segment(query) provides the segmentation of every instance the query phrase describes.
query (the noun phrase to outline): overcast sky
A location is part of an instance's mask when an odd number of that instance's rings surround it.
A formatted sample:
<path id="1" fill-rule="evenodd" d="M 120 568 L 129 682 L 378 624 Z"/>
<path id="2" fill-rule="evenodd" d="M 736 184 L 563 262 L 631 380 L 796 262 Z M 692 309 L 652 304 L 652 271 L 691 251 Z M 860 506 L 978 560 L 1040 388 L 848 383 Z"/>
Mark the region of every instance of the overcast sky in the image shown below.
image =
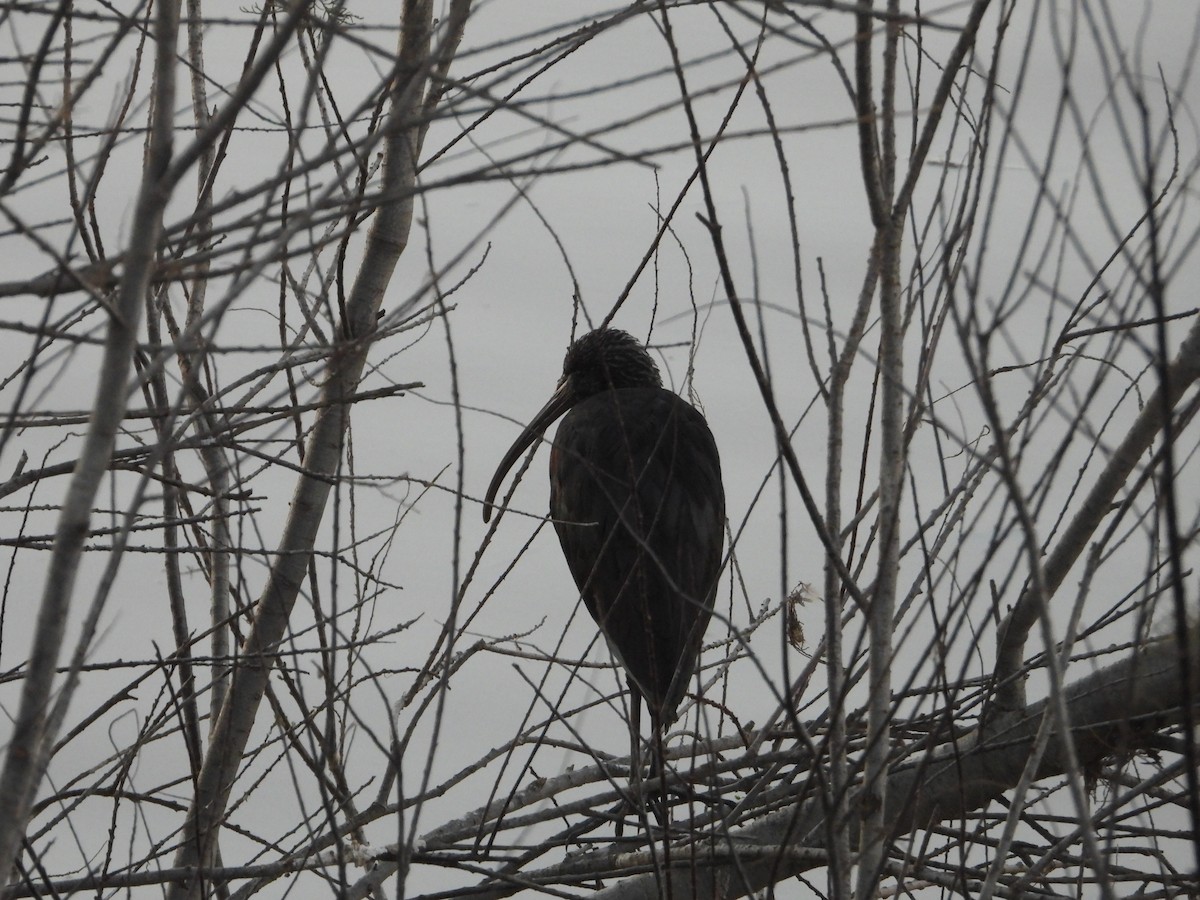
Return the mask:
<path id="1" fill-rule="evenodd" d="M 446 268 L 440 287 L 456 286 L 447 318 L 381 344 L 363 389 L 421 381 L 406 397 L 365 402 L 354 411 L 353 468 L 361 480 L 354 532 L 388 588 L 374 608 L 371 632 L 416 619 L 411 629 L 369 653 L 376 669 L 420 666 L 486 533 L 479 501 L 502 453 L 553 390 L 571 334 L 603 320 L 638 270 L 661 221 L 695 168 L 667 46 L 652 17 L 637 14 L 602 32 L 544 73 L 463 140 L 462 129 L 534 71 L 488 67 L 617 10 L 601 4 L 492 0 L 474 13 L 452 72 L 479 93 L 429 130 L 425 158 L 455 144 L 427 168 L 410 247 L 396 271 L 385 309 L 393 314 L 422 292 L 432 266 Z M 1093 286 L 1091 278 L 1145 209 L 1127 154 L 1134 99 L 1112 76 L 1123 65 L 1145 89 L 1155 136 L 1166 121 L 1161 80 L 1173 98 L 1182 198 L 1172 208 L 1169 313 L 1195 308 L 1197 216 L 1191 179 L 1197 160 L 1196 10 L 1192 0 L 1160 0 L 1117 5 L 1089 21 L 1069 4 L 1021 4 L 1011 13 L 998 78 L 992 137 L 1008 136 L 987 223 L 988 255 L 968 275 L 985 305 L 1016 304 L 993 346 L 995 367 L 1035 361 L 1070 304 L 1133 290 L 1128 274 Z M 649 341 L 669 386 L 703 409 L 720 448 L 738 574 L 723 578 L 717 612 L 736 626 L 801 581 L 821 589 L 823 555 L 794 489 L 789 489 L 786 544 L 782 542 L 773 435 L 719 282 L 697 188 L 684 197 L 661 249 L 638 277 L 614 323 Z M 872 241 L 850 99 L 828 53 L 801 27 L 767 39 L 757 65 L 778 128 L 796 203 L 801 281 L 817 351 L 824 354 L 823 287 L 839 342 L 855 307 Z M 710 169 L 738 294 L 760 326 L 780 408 L 810 485 L 823 492 L 826 426 L 800 323 L 794 253 L 778 156 L 753 84 L 738 100 Z M 474 608 L 538 532 L 471 626 L 471 637 L 528 634 L 525 645 L 606 662 L 550 528 L 545 527 L 547 451 L 541 448 L 464 596 L 464 612 Z M 441 729 L 435 781 L 509 739 L 529 705 L 545 664 L 481 653 L 456 675 Z M 145 659 L 172 646 L 161 560 L 133 553 L 124 561 L 93 660 Z M 729 112 L 745 69 L 714 10 L 700 5 L 671 14 L 703 136 L 710 138 Z M 234 296 L 227 279 L 215 282 L 209 299 L 234 298 L 215 335 L 217 344 L 250 348 L 221 354 L 218 377 L 224 384 L 278 357 L 278 264 L 271 264 Z M 15 362 L 29 352 L 30 335 L 5 329 L 4 409 L 88 409 L 97 353 L 77 347 L 44 361 L 25 390 Z M 325 73 L 345 115 L 357 110 L 390 62 L 395 30 L 372 21 L 378 11 L 354 8 L 346 39 L 336 42 Z M 226 198 L 271 176 L 283 165 L 279 91 L 263 91 L 232 141 L 216 196 Z M 736 667 L 725 701 L 743 723 L 765 721 L 785 681 L 781 621 L 776 617 L 751 644 L 761 664 Z M 969 113 L 957 131 L 941 130 L 914 201 L 921 222 L 942 220 L 971 185 L 962 167 L 973 121 Z M 10 575 L 0 671 L 23 660 L 47 554 L 21 551 Z M 110 254 L 128 238 L 141 152 L 140 136 L 124 142 L 101 186 L 99 230 Z M 931 21 L 919 53 L 911 28 L 902 46 L 905 74 L 923 112 L 954 34 L 934 26 L 962 23 L 964 7 L 922 8 Z M 983 439 L 986 428 L 960 357 L 940 354 L 930 392 L 964 444 Z M 242 539 L 270 551 L 287 510 L 295 473 L 278 466 L 255 477 Z M 213 84 L 230 83 L 243 68 L 253 16 L 243 8 L 210 30 L 206 61 Z M 0 471 L 11 472 L 24 451 L 32 466 L 71 458 L 82 426 L 13 433 L 3 450 Z M 872 389 L 873 331 L 849 396 L 846 509 L 852 508 Z M 134 61 L 127 42 L 76 109 L 77 130 L 105 125 Z M 31 222 L 65 217 L 65 180 L 51 175 L 5 202 Z M 7 232 L 4 282 L 54 269 L 51 248 Z M 626 752 L 624 725 L 616 707 L 591 711 L 577 721 L 606 753 Z M 852 69 L 849 16 L 799 7 Z M 129 740 L 160 687 L 145 687 L 112 725 L 113 741 Z M 456 525 L 457 429 L 449 349 L 454 348 L 464 450 L 462 522 Z M 483 800 L 482 788 L 432 804 L 421 820 L 431 827 Z M 408 688 L 408 675 L 394 674 L 360 708 L 377 717 Z M 72 709 L 81 718 L 128 676 L 120 672 L 89 684 Z M 0 299 L 0 319 L 36 322 L 43 301 L 19 296 Z M 28 51 L 46 23 L 13 15 L 3 38 Z M 720 11 L 752 53 L 756 8 L 729 6 Z M 996 388 L 1011 415 L 1029 390 L 1019 368 Z M 979 103 L 996 27 L 994 12 L 967 99 Z M 1068 240 L 1045 209 L 1030 226 L 1041 190 L 1054 194 L 1071 226 Z M 105 557 L 94 553 L 87 560 L 76 607 L 83 608 Z M 918 666 L 931 636 L 918 630 L 906 638 L 901 659 Z M 543 749 L 534 766 L 544 776 L 579 758 Z M 938 469 L 914 453 L 913 484 L 937 487 Z M 264 558 L 242 563 L 247 597 L 262 586 Z M 905 108 L 899 123 L 900 171 L 905 173 L 913 129 Z M 1065 86 L 1082 118 L 1053 129 Z M 65 228 L 46 228 L 56 254 L 79 255 Z M 811 642 L 824 626 L 817 604 L 800 611 Z M 1127 350 L 1131 372 L 1152 358 L 1149 338 Z M 365 738 L 357 776 L 366 780 L 380 760 Z M 125 509 L 129 478 L 97 505 Z M 202 585 L 189 580 L 196 623 L 207 613 Z M 49 146 L 45 171 L 62 173 L 63 147 Z M 616 673 L 587 669 L 596 686 L 616 689 Z M 315 398 L 319 367 L 297 389 L 301 401 Z M 64 480 L 41 486 L 34 503 L 52 503 Z M 54 518 L 45 512 L 21 533 L 49 532 Z M 61 765 L 70 772 L 95 749 L 83 745 Z M 319 284 L 300 256 L 289 277 Z M 567 678 L 556 667 L 544 689 L 555 698 Z M 311 175 L 314 191 L 334 180 L 327 165 Z M 0 687 L 0 704 L 11 715 L 17 687 Z M 295 51 L 290 89 L 299 97 L 304 85 Z M 590 700 L 594 692 L 577 683 L 566 706 Z M 97 335 L 104 321 L 93 313 L 76 330 Z M 509 177 L 469 178 L 501 161 Z M 1085 151 L 1106 180 L 1097 185 L 1082 164 Z M 9 72 L 3 99 L 13 102 L 21 79 Z M 1011 95 L 1023 65 L 1029 71 L 1018 103 Z M 6 533 L 18 534 L 21 512 L 9 510 Z M 159 777 L 148 759 L 138 776 L 151 784 Z M 338 583 L 349 601 L 354 576 L 343 572 Z M 1137 412 L 1133 398 L 1117 409 L 1126 420 Z M 423 775 L 415 767 L 404 775 L 411 791 Z M 808 658 L 788 650 L 792 673 Z M 917 366 L 921 347 L 913 342 L 906 363 Z M 382 536 L 404 514 L 390 547 Z M 326 569 L 324 603 L 336 602 Z M 56 300 L 59 316 L 81 299 Z M 708 640 L 722 636 L 725 624 L 714 620 Z M 1102 301 L 1089 321 L 1107 322 Z M 1169 330 L 1175 347 L 1189 325 Z M 189 213 L 186 191 L 174 220 Z M 1034 449 L 1027 477 L 1040 472 Z M 308 152 L 324 142 L 316 128 Z"/>

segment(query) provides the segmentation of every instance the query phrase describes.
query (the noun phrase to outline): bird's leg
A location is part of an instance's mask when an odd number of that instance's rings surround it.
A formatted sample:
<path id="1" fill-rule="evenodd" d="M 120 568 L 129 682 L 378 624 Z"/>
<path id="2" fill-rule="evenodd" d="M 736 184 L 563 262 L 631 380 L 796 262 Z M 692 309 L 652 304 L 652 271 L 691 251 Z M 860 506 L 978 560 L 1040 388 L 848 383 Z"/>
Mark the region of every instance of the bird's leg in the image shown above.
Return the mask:
<path id="1" fill-rule="evenodd" d="M 641 762 L 640 727 L 641 697 L 632 682 L 628 682 L 630 705 L 630 714 L 628 720 L 631 750 L 630 757 L 630 781 L 633 797 L 638 799 L 642 794 L 643 776 Z M 623 835 L 624 818 L 617 820 L 615 836 L 620 839 Z M 640 818 L 644 818 L 643 805 L 635 800 L 633 812 Z"/>
<path id="2" fill-rule="evenodd" d="M 631 785 L 635 796 L 640 799 L 637 812 L 651 853 L 655 853 L 655 839 L 650 828 L 648 811 L 652 811 L 662 836 L 662 871 L 666 872 L 667 895 L 670 896 L 670 839 L 668 817 L 665 756 L 663 738 L 665 729 L 660 717 L 650 710 L 651 736 L 648 747 L 650 758 L 648 780 L 660 779 L 656 797 L 647 796 L 644 786 L 640 724 L 642 696 L 630 681 Z M 661 863 L 656 858 L 656 867 Z"/>
<path id="3" fill-rule="evenodd" d="M 629 681 L 629 783 L 633 790 L 636 806 L 634 813 L 642 822 L 642 828 L 646 827 L 646 805 L 642 801 L 644 774 L 642 770 L 642 695 L 638 693 L 633 683 Z"/>
<path id="4" fill-rule="evenodd" d="M 660 716 L 651 710 L 651 730 L 650 749 L 651 759 L 649 776 L 651 780 L 658 779 L 658 785 L 655 796 L 647 799 L 647 805 L 653 809 L 661 834 L 661 873 L 664 878 L 665 896 L 672 896 L 670 809 L 667 802 L 667 767 L 665 757 L 665 744 L 664 740 L 666 727 Z M 647 822 L 647 838 L 653 853 L 653 840 L 650 835 Z"/>
<path id="5" fill-rule="evenodd" d="M 629 725 L 631 744 L 631 773 L 636 772 L 636 780 L 640 784 L 642 777 L 640 732 L 641 698 L 640 694 L 630 682 L 629 686 L 630 696 L 630 712 Z"/>
<path id="6" fill-rule="evenodd" d="M 666 729 L 660 718 L 651 711 L 650 716 L 650 738 L 648 747 L 650 756 L 649 777 L 650 782 L 658 779 L 659 785 L 652 798 L 643 792 L 642 795 L 649 809 L 654 811 L 654 816 L 665 838 L 668 818 L 666 749 L 662 740 L 662 734 Z"/>
<path id="7" fill-rule="evenodd" d="M 665 828 L 666 806 L 665 799 L 666 787 L 665 768 L 662 762 L 663 757 L 662 728 L 657 716 L 651 711 L 651 738 L 648 745 L 649 757 L 649 772 L 645 771 L 642 762 L 642 745 L 640 737 L 640 721 L 643 698 L 632 682 L 629 681 L 630 703 L 631 764 L 631 785 L 634 795 L 641 800 L 637 813 L 644 830 L 649 838 L 649 823 L 646 810 L 652 811 L 660 828 Z M 644 787 L 645 781 L 660 778 L 658 796 L 649 798 Z"/>

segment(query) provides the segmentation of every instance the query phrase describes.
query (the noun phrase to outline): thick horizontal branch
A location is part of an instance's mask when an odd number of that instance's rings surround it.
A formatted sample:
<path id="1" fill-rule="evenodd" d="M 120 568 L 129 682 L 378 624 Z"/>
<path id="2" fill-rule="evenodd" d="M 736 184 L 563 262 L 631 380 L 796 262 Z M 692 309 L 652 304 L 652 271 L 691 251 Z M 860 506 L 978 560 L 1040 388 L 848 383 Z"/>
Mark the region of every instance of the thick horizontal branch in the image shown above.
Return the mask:
<path id="1" fill-rule="evenodd" d="M 956 819 L 981 807 L 1017 785 L 1047 710 L 1047 700 L 1028 705 L 1005 732 L 991 735 L 984 744 L 971 745 L 972 735 L 954 744 L 942 745 L 917 761 L 892 770 L 886 789 L 887 817 L 894 838 L 937 822 Z M 1159 729 L 1178 721 L 1182 714 L 1180 658 L 1173 636 L 1156 642 L 1128 658 L 1077 681 L 1066 689 L 1072 724 L 1069 739 L 1081 764 L 1089 767 L 1114 754 L 1122 754 L 1150 744 Z M 814 797 L 793 808 L 776 812 L 708 847 L 700 845 L 675 853 L 687 873 L 672 879 L 672 898 L 741 897 L 821 865 L 826 834 L 822 799 Z M 652 873 L 624 880 L 593 896 L 615 900 L 658 900 L 663 882 Z M 1065 772 L 1066 735 L 1052 734 L 1036 777 L 1049 778 Z M 854 796 L 847 805 L 852 818 L 843 826 L 852 837 L 860 831 Z M 613 858 L 614 870 L 634 860 Z M 777 848 L 775 853 L 763 854 L 765 848 Z"/>

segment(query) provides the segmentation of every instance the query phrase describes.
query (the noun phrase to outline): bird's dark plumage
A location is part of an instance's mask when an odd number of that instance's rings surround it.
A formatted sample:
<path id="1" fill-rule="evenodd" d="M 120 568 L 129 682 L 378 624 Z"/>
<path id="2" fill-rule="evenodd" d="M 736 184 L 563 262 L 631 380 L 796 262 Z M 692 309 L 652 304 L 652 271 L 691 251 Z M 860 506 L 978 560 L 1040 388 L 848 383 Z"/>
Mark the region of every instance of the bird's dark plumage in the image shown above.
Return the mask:
<path id="1" fill-rule="evenodd" d="M 502 478 L 518 457 L 559 416 L 566 412 L 553 443 L 550 461 L 550 512 L 570 569 L 587 607 L 628 676 L 631 689 L 646 702 L 656 731 L 670 724 L 694 674 L 704 633 L 711 615 L 723 549 L 724 500 L 717 446 L 701 413 L 665 388 L 652 358 L 632 336 L 614 329 L 599 329 L 583 336 L 568 349 L 558 390 L 502 460 L 485 498 L 485 520 Z"/>

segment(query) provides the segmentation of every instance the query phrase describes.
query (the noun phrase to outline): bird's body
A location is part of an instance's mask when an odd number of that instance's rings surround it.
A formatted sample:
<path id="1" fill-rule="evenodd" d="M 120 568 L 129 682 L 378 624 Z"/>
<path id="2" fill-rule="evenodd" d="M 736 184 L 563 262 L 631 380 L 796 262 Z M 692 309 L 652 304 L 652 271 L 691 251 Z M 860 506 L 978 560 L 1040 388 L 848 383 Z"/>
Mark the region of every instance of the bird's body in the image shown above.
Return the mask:
<path id="1" fill-rule="evenodd" d="M 724 503 L 716 445 L 702 416 L 678 396 L 659 387 L 604 391 L 576 405 L 561 421 L 551 454 L 550 512 L 566 559 L 584 601 L 656 724 L 669 725 L 692 677 L 711 612 L 723 545 Z"/>
<path id="2" fill-rule="evenodd" d="M 557 391 L 503 458 L 485 498 L 485 520 L 504 474 L 549 425 L 565 412 L 552 447 L 550 462 L 550 512 L 567 562 L 585 604 L 626 673 L 635 699 L 645 700 L 657 738 L 672 721 L 695 671 L 704 634 L 711 615 L 723 549 L 724 499 L 717 446 L 701 413 L 662 386 L 658 370 L 646 350 L 626 332 L 601 328 L 582 337 L 569 347 Z"/>

